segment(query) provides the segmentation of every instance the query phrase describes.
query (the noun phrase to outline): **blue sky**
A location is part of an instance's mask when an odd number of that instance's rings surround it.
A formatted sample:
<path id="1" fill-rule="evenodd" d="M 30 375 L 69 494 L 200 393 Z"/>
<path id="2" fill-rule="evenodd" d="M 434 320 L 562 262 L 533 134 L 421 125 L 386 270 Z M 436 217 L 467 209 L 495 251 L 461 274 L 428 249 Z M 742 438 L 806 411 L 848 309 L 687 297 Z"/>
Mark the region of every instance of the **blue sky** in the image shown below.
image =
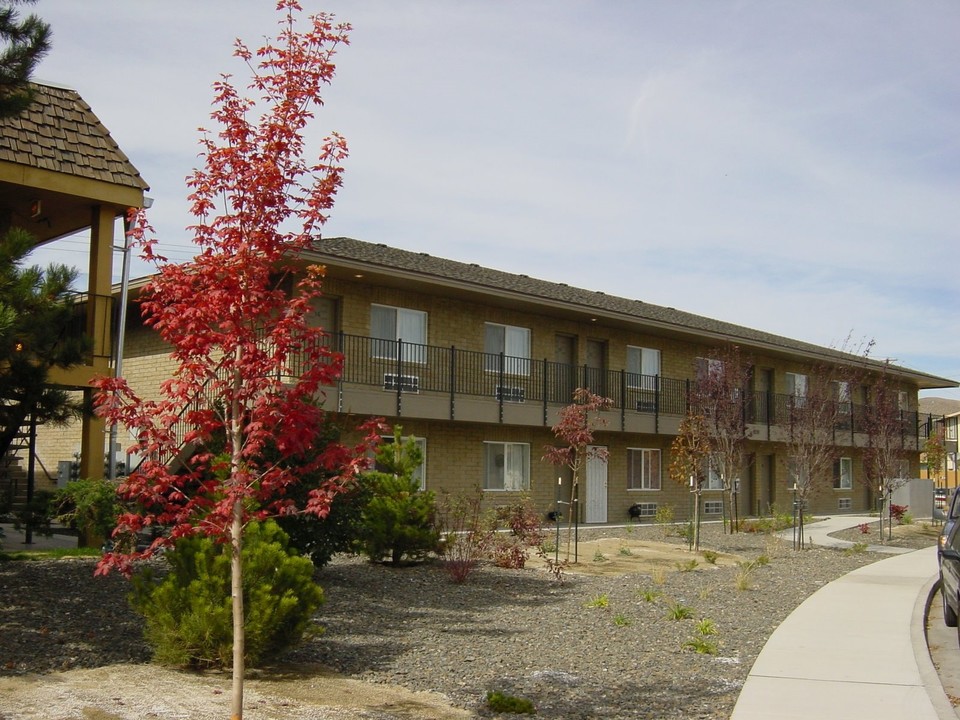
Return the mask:
<path id="1" fill-rule="evenodd" d="M 583 1 L 301 0 L 308 11 L 328 11 L 354 26 L 350 44 L 338 55 L 338 72 L 309 136 L 316 144 L 331 129 L 344 133 L 351 147 L 345 183 L 324 234 L 349 236 L 665 305 L 827 346 L 838 346 L 847 338 L 876 340 L 873 356 L 960 381 L 960 4 L 952 0 L 689 0 Z M 255 47 L 278 27 L 272 0 L 39 0 L 32 8 L 54 28 L 53 48 L 35 75 L 79 90 L 151 186 L 151 220 L 170 258 L 191 257 L 184 178 L 197 163 L 198 127 L 208 125 L 212 82 L 225 71 L 244 79 L 245 68 L 231 57 L 233 38 Z M 82 259 L 83 238 L 72 238 L 36 252 L 36 261 Z M 960 398 L 958 390 L 927 393 Z"/>

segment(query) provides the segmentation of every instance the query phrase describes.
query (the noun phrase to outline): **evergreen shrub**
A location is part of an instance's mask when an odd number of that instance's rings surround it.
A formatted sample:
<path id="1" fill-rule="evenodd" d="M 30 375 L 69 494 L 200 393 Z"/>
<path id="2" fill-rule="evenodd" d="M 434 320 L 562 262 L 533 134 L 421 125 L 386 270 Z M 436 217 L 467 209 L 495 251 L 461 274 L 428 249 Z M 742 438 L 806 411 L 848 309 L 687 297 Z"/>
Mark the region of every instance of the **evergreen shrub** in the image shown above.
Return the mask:
<path id="1" fill-rule="evenodd" d="M 194 668 L 224 668 L 232 666 L 232 639 L 230 544 L 217 543 L 207 536 L 181 538 L 164 557 L 169 571 L 162 576 L 147 567 L 135 576 L 131 604 L 146 619 L 145 638 L 154 650 L 154 661 L 163 664 Z M 323 602 L 323 591 L 313 580 L 314 568 L 309 559 L 299 556 L 289 549 L 286 535 L 273 520 L 247 525 L 242 553 L 245 623 L 245 660 L 252 666 L 297 644 L 308 629 L 311 617 Z"/>

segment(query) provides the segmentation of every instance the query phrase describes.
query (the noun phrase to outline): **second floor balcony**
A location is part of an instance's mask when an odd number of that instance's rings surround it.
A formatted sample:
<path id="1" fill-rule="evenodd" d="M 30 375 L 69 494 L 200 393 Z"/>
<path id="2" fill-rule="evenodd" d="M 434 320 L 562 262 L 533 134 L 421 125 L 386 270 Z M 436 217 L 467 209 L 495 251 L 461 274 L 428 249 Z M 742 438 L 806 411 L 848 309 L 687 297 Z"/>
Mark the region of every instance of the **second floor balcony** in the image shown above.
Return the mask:
<path id="1" fill-rule="evenodd" d="M 608 430 L 675 435 L 696 394 L 696 380 L 642 374 L 505 355 L 378 339 L 341 333 L 328 338 L 332 347 L 344 355 L 343 373 L 335 392 L 328 393 L 327 407 L 341 411 L 397 417 L 548 426 L 555 421 L 557 409 L 571 402 L 575 388 L 582 387 L 613 401 L 606 417 Z M 738 394 L 753 440 L 786 441 L 797 405 L 805 400 L 794 395 L 745 389 Z M 833 433 L 837 445 L 860 446 L 866 445 L 866 407 L 847 402 L 837 404 Z M 899 410 L 899 430 L 903 448 L 920 449 L 937 418 Z M 290 372 L 295 373 L 298 362 L 294 361 Z"/>

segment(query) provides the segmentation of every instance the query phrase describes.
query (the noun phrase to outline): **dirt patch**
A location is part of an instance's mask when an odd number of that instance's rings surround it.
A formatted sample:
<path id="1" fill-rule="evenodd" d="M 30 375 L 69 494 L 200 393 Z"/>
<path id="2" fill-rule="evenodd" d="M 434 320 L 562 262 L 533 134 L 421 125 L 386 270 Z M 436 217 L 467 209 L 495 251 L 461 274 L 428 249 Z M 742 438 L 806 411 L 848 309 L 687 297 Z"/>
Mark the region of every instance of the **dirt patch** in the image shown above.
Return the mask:
<path id="1" fill-rule="evenodd" d="M 736 555 L 711 551 L 691 552 L 683 545 L 620 537 L 580 541 L 576 554 L 578 562 L 565 567 L 565 573 L 601 576 L 624 575 L 638 573 L 649 574 L 655 571 L 674 572 L 694 567 L 702 569 L 735 565 L 744 558 Z M 547 554 L 550 559 L 567 557 L 567 542 L 562 534 L 558 552 Z M 533 556 L 528 562 L 529 566 L 538 568 L 546 566 L 546 560 Z M 569 558 L 575 557 L 572 543 L 569 552 Z"/>
<path id="2" fill-rule="evenodd" d="M 91 669 L 74 670 L 53 675 L 0 678 L 0 718 L 15 720 L 22 718 L 55 718 L 67 720 L 131 720 L 150 718 L 206 720 L 228 715 L 231 679 L 228 673 L 188 673 L 155 666 L 133 665 L 114 665 Z M 431 720 L 457 720 L 473 717 L 471 713 L 451 706 L 444 696 L 432 693 L 413 692 L 402 687 L 366 683 L 342 677 L 319 668 L 298 667 L 294 669 L 251 672 L 245 684 L 244 716 L 250 720 L 296 717 L 301 719 L 332 720 L 361 717 L 381 720 L 416 718 Z"/>

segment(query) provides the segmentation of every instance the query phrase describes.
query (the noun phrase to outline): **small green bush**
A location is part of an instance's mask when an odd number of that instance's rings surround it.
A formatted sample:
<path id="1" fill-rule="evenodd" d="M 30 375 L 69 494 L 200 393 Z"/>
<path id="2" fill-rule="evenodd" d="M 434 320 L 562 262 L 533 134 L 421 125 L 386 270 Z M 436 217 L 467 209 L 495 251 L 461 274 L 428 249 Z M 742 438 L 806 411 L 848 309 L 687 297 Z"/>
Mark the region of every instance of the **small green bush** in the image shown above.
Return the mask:
<path id="1" fill-rule="evenodd" d="M 527 699 L 505 694 L 499 691 L 489 691 L 487 694 L 487 704 L 489 709 L 494 712 L 501 713 L 526 714 L 535 714 L 535 708 L 532 702 Z"/>
<path id="2" fill-rule="evenodd" d="M 135 575 L 131 604 L 145 619 L 145 638 L 153 648 L 155 661 L 164 664 L 194 668 L 228 667 L 232 665 L 232 626 L 230 545 L 216 542 L 209 537 L 195 536 L 178 540 L 173 549 L 163 556 L 170 569 L 162 578 L 148 568 Z M 287 536 L 274 521 L 247 525 L 242 552 L 246 663 L 253 665 L 294 645 L 302 639 L 313 615 L 323 602 L 323 590 L 313 582 L 313 565 L 309 559 L 296 555 L 289 549 Z"/>
<path id="3" fill-rule="evenodd" d="M 121 510 L 116 485 L 104 479 L 79 479 L 69 481 L 64 488 L 57 491 L 51 504 L 54 519 L 78 531 L 81 545 L 92 545 L 100 543 L 111 535 Z"/>
<path id="4" fill-rule="evenodd" d="M 693 616 L 693 609 L 678 602 L 679 603 L 674 603 L 669 606 L 667 615 L 669 619 L 677 621 L 690 618 Z"/>
<path id="5" fill-rule="evenodd" d="M 719 553 L 709 550 L 705 550 L 701 553 L 703 557 L 708 564 L 716 564 L 717 560 L 719 557 Z"/>
<path id="6" fill-rule="evenodd" d="M 590 608 L 607 608 L 609 604 L 609 599 L 607 593 L 603 593 L 596 596 L 586 603 L 585 602 L 585 607 Z"/>

